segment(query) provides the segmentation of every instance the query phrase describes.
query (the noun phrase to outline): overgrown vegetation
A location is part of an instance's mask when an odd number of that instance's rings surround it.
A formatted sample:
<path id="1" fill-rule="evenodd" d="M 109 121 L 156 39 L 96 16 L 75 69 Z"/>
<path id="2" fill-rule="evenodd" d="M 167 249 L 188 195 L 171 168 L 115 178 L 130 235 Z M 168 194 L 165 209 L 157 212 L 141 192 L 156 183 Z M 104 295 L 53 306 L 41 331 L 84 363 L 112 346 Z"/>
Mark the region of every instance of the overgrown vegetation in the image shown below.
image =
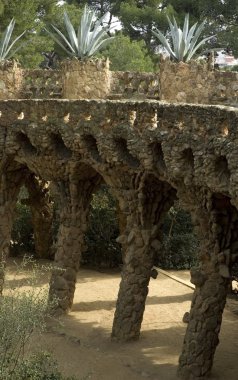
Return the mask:
<path id="1" fill-rule="evenodd" d="M 194 233 L 190 214 L 185 211 L 178 206 L 180 205 L 176 205 L 170 209 L 165 219 L 163 229 L 163 242 L 161 250 L 158 255 L 156 259 L 156 264 L 162 268 L 167 269 L 188 269 L 197 264 L 197 257 L 199 246 L 199 242 L 197 237 Z"/>
<path id="2" fill-rule="evenodd" d="M 64 380 L 58 369 L 56 364 L 49 354 L 40 351 L 36 352 L 32 355 L 27 355 L 30 351 L 30 342 L 33 335 L 39 335 L 45 330 L 46 324 L 46 317 L 49 317 L 51 308 L 55 303 L 49 304 L 48 299 L 48 289 L 38 285 L 39 280 L 50 267 L 40 267 L 29 258 L 24 258 L 21 264 L 15 266 L 15 274 L 10 280 L 6 277 L 4 289 L 4 293 L 0 300 L 0 379 L 5 380 Z"/>
<path id="3" fill-rule="evenodd" d="M 119 231 L 117 215 L 117 205 L 115 200 L 109 192 L 106 186 L 104 184 L 92 198 L 89 222 L 89 228 L 86 237 L 87 251 L 83 253 L 82 262 L 83 264 L 92 265 L 98 267 L 109 267 L 111 268 L 116 267 L 122 262 L 121 249 L 120 244 L 115 241 L 119 234 Z"/>
<path id="4" fill-rule="evenodd" d="M 11 254 L 14 256 L 23 255 L 27 253 L 34 254 L 34 239 L 32 223 L 31 219 L 31 215 L 29 206 L 22 204 L 20 200 L 16 204 L 15 218 L 12 231 L 11 246 Z"/>

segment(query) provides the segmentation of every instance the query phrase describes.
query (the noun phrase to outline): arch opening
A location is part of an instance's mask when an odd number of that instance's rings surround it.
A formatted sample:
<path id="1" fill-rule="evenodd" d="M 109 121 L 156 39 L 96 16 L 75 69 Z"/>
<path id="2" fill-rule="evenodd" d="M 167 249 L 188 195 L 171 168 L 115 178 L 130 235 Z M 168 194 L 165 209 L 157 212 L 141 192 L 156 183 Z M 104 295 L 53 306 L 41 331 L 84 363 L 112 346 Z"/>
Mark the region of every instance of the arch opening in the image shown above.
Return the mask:
<path id="1" fill-rule="evenodd" d="M 164 154 L 162 148 L 162 146 L 160 142 L 155 142 L 151 144 L 150 145 L 149 147 L 153 154 L 153 159 L 156 166 L 160 173 L 161 172 L 165 172 L 166 170 L 166 166 L 164 158 Z"/>
<path id="2" fill-rule="evenodd" d="M 194 156 L 193 152 L 191 148 L 187 148 L 182 151 L 181 158 L 185 169 L 195 170 L 194 169 Z"/>
<path id="3" fill-rule="evenodd" d="M 139 159 L 132 155 L 129 150 L 127 144 L 127 140 L 123 138 L 119 138 L 114 140 L 115 147 L 118 153 L 120 159 L 126 163 L 131 167 L 133 168 L 137 168 L 140 166 L 140 162 Z"/>
<path id="4" fill-rule="evenodd" d="M 81 140 L 85 146 L 92 158 L 96 161 L 100 163 L 102 162 L 102 158 L 98 149 L 97 141 L 95 137 L 93 135 L 87 134 L 89 135 L 83 135 L 81 136 Z"/>
<path id="5" fill-rule="evenodd" d="M 24 154 L 31 156 L 36 156 L 38 152 L 36 147 L 32 144 L 29 138 L 25 133 L 21 132 L 18 132 L 16 136 L 16 140 L 22 150 L 23 150 Z"/>
<path id="6" fill-rule="evenodd" d="M 219 156 L 221 157 L 217 157 L 215 161 L 215 175 L 219 180 L 222 184 L 228 184 L 230 180 L 230 172 L 227 159 L 225 156 Z"/>
<path id="7" fill-rule="evenodd" d="M 50 140 L 54 150 L 59 157 L 64 159 L 68 159 L 71 158 L 72 154 L 72 152 L 65 144 L 63 140 L 61 135 L 59 134 L 52 133 L 50 136 Z"/>

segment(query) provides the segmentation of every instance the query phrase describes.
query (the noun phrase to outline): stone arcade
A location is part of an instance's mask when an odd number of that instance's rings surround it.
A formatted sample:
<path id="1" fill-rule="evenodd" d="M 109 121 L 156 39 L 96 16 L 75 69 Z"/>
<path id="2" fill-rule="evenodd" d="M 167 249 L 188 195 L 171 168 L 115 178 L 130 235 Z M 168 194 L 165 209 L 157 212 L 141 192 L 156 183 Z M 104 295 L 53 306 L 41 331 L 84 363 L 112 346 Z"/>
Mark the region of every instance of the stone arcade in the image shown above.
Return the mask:
<path id="1" fill-rule="evenodd" d="M 7 256 L 12 226 L 14 209 L 20 187 L 25 184 L 29 190 L 31 207 L 44 207 L 44 201 L 48 196 L 47 180 L 52 183 L 60 203 L 60 226 L 55 260 L 58 269 L 53 272 L 50 287 L 50 297 L 57 295 L 60 310 L 67 311 L 72 306 L 77 272 L 84 247 L 83 237 L 87 227 L 87 218 L 92 194 L 102 181 L 108 185 L 119 203 L 120 209 L 126 219 L 126 226 L 119 239 L 123 249 L 124 263 L 112 332 L 112 339 L 120 341 L 134 340 L 139 337 L 153 260 L 153 253 L 160 248 L 162 219 L 176 198 L 191 212 L 195 228 L 201 239 L 200 267 L 192 271 L 192 281 L 196 286 L 191 308 L 190 318 L 179 362 L 179 376 L 184 379 L 201 379 L 206 377 L 211 369 L 219 334 L 229 281 L 229 272 L 238 255 L 238 109 L 220 106 L 172 104 L 150 100 L 143 101 L 83 100 L 29 100 L 0 100 L 0 248 L 3 258 Z M 48 221 L 51 216 L 50 208 L 42 211 Z M 36 178 L 41 178 L 40 185 Z"/>

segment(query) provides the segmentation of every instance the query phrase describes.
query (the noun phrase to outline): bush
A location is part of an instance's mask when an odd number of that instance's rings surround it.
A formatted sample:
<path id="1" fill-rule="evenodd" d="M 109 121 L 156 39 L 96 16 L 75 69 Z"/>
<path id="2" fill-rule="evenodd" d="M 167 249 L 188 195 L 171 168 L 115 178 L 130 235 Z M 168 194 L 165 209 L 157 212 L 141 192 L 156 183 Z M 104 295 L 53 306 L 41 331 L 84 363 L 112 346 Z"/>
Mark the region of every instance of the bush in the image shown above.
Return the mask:
<path id="1" fill-rule="evenodd" d="M 35 354 L 29 358 L 25 358 L 25 350 L 33 333 L 39 333 L 43 332 L 46 326 L 45 320 L 54 304 L 49 305 L 48 300 L 48 290 L 37 285 L 44 272 L 52 268 L 49 267 L 40 267 L 28 258 L 24 258 L 22 264 L 16 267 L 16 274 L 25 279 L 20 281 L 24 288 L 20 287 L 18 281 L 17 277 L 10 281 L 5 282 L 4 294 L 0 300 L 0 380 L 64 380 L 58 371 L 55 363 L 48 354 L 40 352 Z"/>
<path id="2" fill-rule="evenodd" d="M 171 208 L 166 217 L 163 228 L 163 242 L 162 247 L 156 258 L 156 264 L 162 268 L 167 269 L 188 269 L 197 264 L 197 254 L 199 246 L 199 242 L 196 236 L 193 231 L 193 227 L 191 219 L 190 214 L 176 206 Z"/>
<path id="3" fill-rule="evenodd" d="M 109 192 L 106 186 L 102 186 L 98 192 L 93 195 L 93 199 L 91 203 L 91 208 L 89 222 L 89 227 L 86 236 L 87 251 L 82 255 L 82 263 L 100 267 L 111 267 L 109 268 L 117 267 L 122 261 L 120 244 L 115 241 L 119 234 L 116 202 Z"/>
<path id="4" fill-rule="evenodd" d="M 41 352 L 34 355 L 27 359 L 22 361 L 18 367 L 16 372 L 14 374 L 14 380 L 75 380 L 72 378 L 67 378 L 63 377 L 61 373 L 58 370 L 57 362 L 55 361 L 49 353 L 45 352 Z"/>
<path id="5" fill-rule="evenodd" d="M 16 205 L 16 216 L 13 224 L 11 242 L 11 254 L 15 256 L 22 253 L 30 252 L 34 252 L 34 239 L 33 228 L 31 218 L 31 214 L 29 206 L 23 204 L 19 200 Z"/>

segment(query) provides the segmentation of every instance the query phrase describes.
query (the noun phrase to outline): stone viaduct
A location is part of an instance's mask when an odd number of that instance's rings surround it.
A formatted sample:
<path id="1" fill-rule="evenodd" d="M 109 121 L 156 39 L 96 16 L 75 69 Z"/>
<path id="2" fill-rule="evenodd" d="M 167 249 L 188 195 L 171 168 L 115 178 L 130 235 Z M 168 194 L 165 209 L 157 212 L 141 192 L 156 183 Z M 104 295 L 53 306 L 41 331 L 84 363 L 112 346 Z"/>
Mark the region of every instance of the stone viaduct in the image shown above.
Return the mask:
<path id="1" fill-rule="evenodd" d="M 154 255 L 161 245 L 161 226 L 165 215 L 176 199 L 191 213 L 195 229 L 201 240 L 199 267 L 191 271 L 192 282 L 196 285 L 191 307 L 190 317 L 179 362 L 178 375 L 184 379 L 205 379 L 210 372 L 217 344 L 229 283 L 230 271 L 238 256 L 238 109 L 226 106 L 183 104 L 173 104 L 151 100 L 112 100 L 14 99 L 0 101 L 0 251 L 4 261 L 7 255 L 10 239 L 15 205 L 20 187 L 24 184 L 33 198 L 43 199 L 49 195 L 47 185 L 37 189 L 37 178 L 41 178 L 41 184 L 50 181 L 59 200 L 60 210 L 60 223 L 55 261 L 57 266 L 53 272 L 50 285 L 50 298 L 57 296 L 59 309 L 66 312 L 72 306 L 77 272 L 79 268 L 81 252 L 84 248 L 84 235 L 87 228 L 87 218 L 92 194 L 102 182 L 107 184 L 118 201 L 122 213 L 126 219 L 126 226 L 118 239 L 122 246 L 124 263 L 112 331 L 112 339 L 119 341 L 127 341 L 139 338 Z M 43 207 L 44 202 L 38 201 L 36 207 Z M 41 211 L 47 220 L 47 209 Z"/>

